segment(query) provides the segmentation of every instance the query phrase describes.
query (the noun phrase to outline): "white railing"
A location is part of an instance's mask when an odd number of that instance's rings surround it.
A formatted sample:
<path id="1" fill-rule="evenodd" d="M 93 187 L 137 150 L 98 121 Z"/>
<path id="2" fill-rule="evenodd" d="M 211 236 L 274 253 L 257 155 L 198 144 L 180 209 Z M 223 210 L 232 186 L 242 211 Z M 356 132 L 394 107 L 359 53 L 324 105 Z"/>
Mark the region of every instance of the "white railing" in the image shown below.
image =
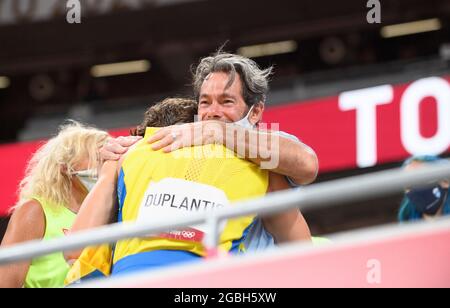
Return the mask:
<path id="1" fill-rule="evenodd" d="M 260 199 L 237 203 L 234 207 L 222 208 L 210 213 L 195 213 L 188 217 L 173 221 L 168 221 L 151 224 L 116 224 L 74 234 L 65 238 L 42 242 L 36 241 L 0 249 L 0 265 L 26 260 L 56 252 L 77 250 L 89 246 L 114 242 L 124 239 L 143 236 L 207 222 L 210 229 L 205 240 L 205 245 L 210 248 L 216 247 L 218 240 L 218 224 L 223 220 L 251 214 L 265 215 L 280 212 L 297 207 L 303 210 L 341 204 L 351 201 L 355 201 L 384 196 L 402 191 L 406 188 L 429 184 L 430 182 L 450 178 L 450 164 L 448 165 L 432 165 L 413 171 L 406 171 L 397 169 L 317 184 L 290 191 L 274 193 Z"/>

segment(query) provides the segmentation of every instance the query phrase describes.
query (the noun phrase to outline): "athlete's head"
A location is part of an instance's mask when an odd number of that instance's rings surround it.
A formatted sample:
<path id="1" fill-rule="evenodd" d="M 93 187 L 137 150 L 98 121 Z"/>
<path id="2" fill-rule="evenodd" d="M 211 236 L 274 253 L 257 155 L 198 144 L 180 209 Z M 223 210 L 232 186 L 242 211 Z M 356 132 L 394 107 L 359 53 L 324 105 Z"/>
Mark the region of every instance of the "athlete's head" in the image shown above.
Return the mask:
<path id="1" fill-rule="evenodd" d="M 137 136 L 144 136 L 147 127 L 164 127 L 179 124 L 193 122 L 197 113 L 198 106 L 196 101 L 185 98 L 169 98 L 156 104 L 148 109 L 145 114 L 143 122 L 130 134 Z"/>

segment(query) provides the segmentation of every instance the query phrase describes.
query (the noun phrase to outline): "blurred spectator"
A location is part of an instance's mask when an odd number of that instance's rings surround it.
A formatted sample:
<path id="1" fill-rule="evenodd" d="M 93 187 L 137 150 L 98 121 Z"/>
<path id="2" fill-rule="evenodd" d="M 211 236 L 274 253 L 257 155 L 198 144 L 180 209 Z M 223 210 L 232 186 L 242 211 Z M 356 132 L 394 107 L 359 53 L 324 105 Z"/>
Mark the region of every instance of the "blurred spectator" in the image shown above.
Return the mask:
<path id="1" fill-rule="evenodd" d="M 398 218 L 400 222 L 411 221 L 423 219 L 430 219 L 441 216 L 450 214 L 450 199 L 448 195 L 449 187 L 449 180 L 439 181 L 441 182 L 430 183 L 428 186 L 407 190 L 400 207 Z M 448 164 L 450 161 L 434 156 L 414 156 L 405 161 L 404 166 L 405 170 L 413 170 L 422 167 L 427 164 Z"/>
<path id="2" fill-rule="evenodd" d="M 38 150 L 31 159 L 26 170 L 26 174 L 19 187 L 20 197 L 18 204 L 16 205 L 1 246 L 8 246 L 23 242 L 35 240 L 48 240 L 63 237 L 72 226 L 82 202 L 95 181 L 98 162 L 99 161 L 98 150 L 104 143 L 108 137 L 107 133 L 96 129 L 84 126 L 76 122 L 61 127 L 58 135 L 51 139 Z M 29 288 L 40 287 L 63 287 L 65 277 L 69 269 L 69 265 L 65 260 L 62 253 L 55 253 L 29 261 L 0 267 L 0 287 L 25 287 Z"/>

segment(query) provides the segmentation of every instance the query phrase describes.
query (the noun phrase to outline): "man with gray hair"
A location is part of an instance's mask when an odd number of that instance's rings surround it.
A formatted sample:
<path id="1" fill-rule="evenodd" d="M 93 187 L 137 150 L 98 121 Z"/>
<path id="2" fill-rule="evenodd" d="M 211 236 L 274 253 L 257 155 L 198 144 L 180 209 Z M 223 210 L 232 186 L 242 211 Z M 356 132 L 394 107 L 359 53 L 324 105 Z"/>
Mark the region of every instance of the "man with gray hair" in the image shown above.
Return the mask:
<path id="1" fill-rule="evenodd" d="M 213 56 L 202 59 L 196 70 L 193 83 L 195 96 L 199 103 L 198 115 L 200 122 L 164 128 L 148 142 L 155 143 L 154 150 L 164 149 L 167 153 L 183 147 L 212 143 L 218 143 L 223 144 L 254 163 L 260 165 L 267 160 L 267 153 L 279 157 L 279 162 L 271 171 L 288 177 L 292 185 L 303 185 L 312 183 L 316 178 L 318 170 L 318 162 L 317 157 L 312 149 L 299 141 L 296 137 L 279 131 L 273 132 L 255 129 L 261 121 L 269 88 L 268 83 L 273 68 L 262 70 L 253 60 L 237 55 L 220 52 Z M 271 144 L 274 135 L 279 137 L 279 148 L 272 148 Z M 253 158 L 252 152 L 257 154 Z M 202 132 L 201 136 L 195 133 Z"/>
<path id="2" fill-rule="evenodd" d="M 269 192 L 310 184 L 316 179 L 318 171 L 318 158 L 312 149 L 301 142 L 296 137 L 280 131 L 271 131 L 263 129 L 260 124 L 265 107 L 266 98 L 269 90 L 269 78 L 272 73 L 272 68 L 260 69 L 253 60 L 237 55 L 219 52 L 214 55 L 202 59 L 196 69 L 193 78 L 194 93 L 199 104 L 198 113 L 199 122 L 162 128 L 149 141 L 153 146 L 153 150 L 162 150 L 166 152 L 171 152 L 181 148 L 214 143 L 221 144 L 233 151 L 243 158 L 271 171 Z M 297 232 L 294 227 L 298 221 L 304 219 L 297 209 L 263 218 L 264 227 L 270 234 L 278 233 L 271 230 L 286 230 L 275 240 L 279 243 L 295 240 L 305 239 L 305 232 Z M 108 159 L 119 159 L 120 155 L 126 152 L 129 145 L 126 139 L 120 141 L 113 141 L 103 148 L 103 158 Z M 287 222 L 281 226 L 280 221 Z"/>

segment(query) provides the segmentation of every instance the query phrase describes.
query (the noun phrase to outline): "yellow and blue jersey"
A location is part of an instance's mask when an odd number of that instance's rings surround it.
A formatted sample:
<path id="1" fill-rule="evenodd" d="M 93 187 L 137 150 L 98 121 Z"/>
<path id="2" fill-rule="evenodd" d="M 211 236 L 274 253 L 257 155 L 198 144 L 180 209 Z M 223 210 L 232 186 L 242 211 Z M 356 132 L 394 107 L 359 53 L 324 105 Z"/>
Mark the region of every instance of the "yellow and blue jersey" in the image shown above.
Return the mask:
<path id="1" fill-rule="evenodd" d="M 75 284 L 83 282 L 87 280 L 99 278 L 104 278 L 110 276 L 112 267 L 112 246 L 104 244 L 106 245 L 94 246 L 85 248 L 80 256 L 72 266 L 66 277 L 65 282 L 66 286 Z"/>
<path id="2" fill-rule="evenodd" d="M 153 151 L 147 141 L 158 129 L 148 127 L 144 139 L 132 150 L 127 155 L 122 164 L 118 180 L 117 191 L 119 206 L 118 221 L 124 223 L 159 221 L 178 216 L 182 217 L 198 211 L 209 211 L 219 207 L 230 206 L 235 202 L 264 196 L 267 192 L 269 179 L 267 170 L 261 170 L 257 165 L 237 157 L 235 153 L 220 145 L 208 145 L 186 148 L 167 154 L 160 151 Z M 197 260 L 207 255 L 202 241 L 207 230 L 201 226 L 190 226 L 160 234 L 154 234 L 144 238 L 136 238 L 117 242 L 112 252 L 112 265 L 109 274 L 116 275 L 159 266 Z M 219 250 L 230 252 L 238 252 L 243 244 L 247 233 L 253 224 L 255 216 L 246 216 L 225 221 L 220 230 Z M 87 252 L 77 261 L 79 269 L 82 263 L 81 277 L 102 273 L 107 271 L 86 266 L 93 254 Z M 76 275 L 67 282 L 75 281 Z M 101 257 L 107 255 L 100 252 Z"/>
<path id="3" fill-rule="evenodd" d="M 135 149 L 128 154 L 122 165 L 118 182 L 119 214 L 119 222 L 126 222 L 145 221 L 170 218 L 177 214 L 184 216 L 190 213 L 210 209 L 221 206 L 232 206 L 233 202 L 265 196 L 268 186 L 268 172 L 260 169 L 257 165 L 237 157 L 235 153 L 220 145 L 208 145 L 197 147 L 184 148 L 172 153 L 166 154 L 159 151 L 153 151 L 147 141 L 158 129 L 148 128 L 144 139 Z M 190 227 L 144 238 L 138 238 L 117 242 L 114 253 L 114 267 L 120 266 L 128 258 L 132 256 L 135 260 L 139 254 L 158 251 L 180 252 L 184 255 L 205 256 L 206 252 L 202 243 L 203 233 L 201 229 L 195 226 Z M 237 252 L 243 241 L 254 219 L 254 215 L 227 220 L 220 235 L 219 249 L 230 252 Z"/>

